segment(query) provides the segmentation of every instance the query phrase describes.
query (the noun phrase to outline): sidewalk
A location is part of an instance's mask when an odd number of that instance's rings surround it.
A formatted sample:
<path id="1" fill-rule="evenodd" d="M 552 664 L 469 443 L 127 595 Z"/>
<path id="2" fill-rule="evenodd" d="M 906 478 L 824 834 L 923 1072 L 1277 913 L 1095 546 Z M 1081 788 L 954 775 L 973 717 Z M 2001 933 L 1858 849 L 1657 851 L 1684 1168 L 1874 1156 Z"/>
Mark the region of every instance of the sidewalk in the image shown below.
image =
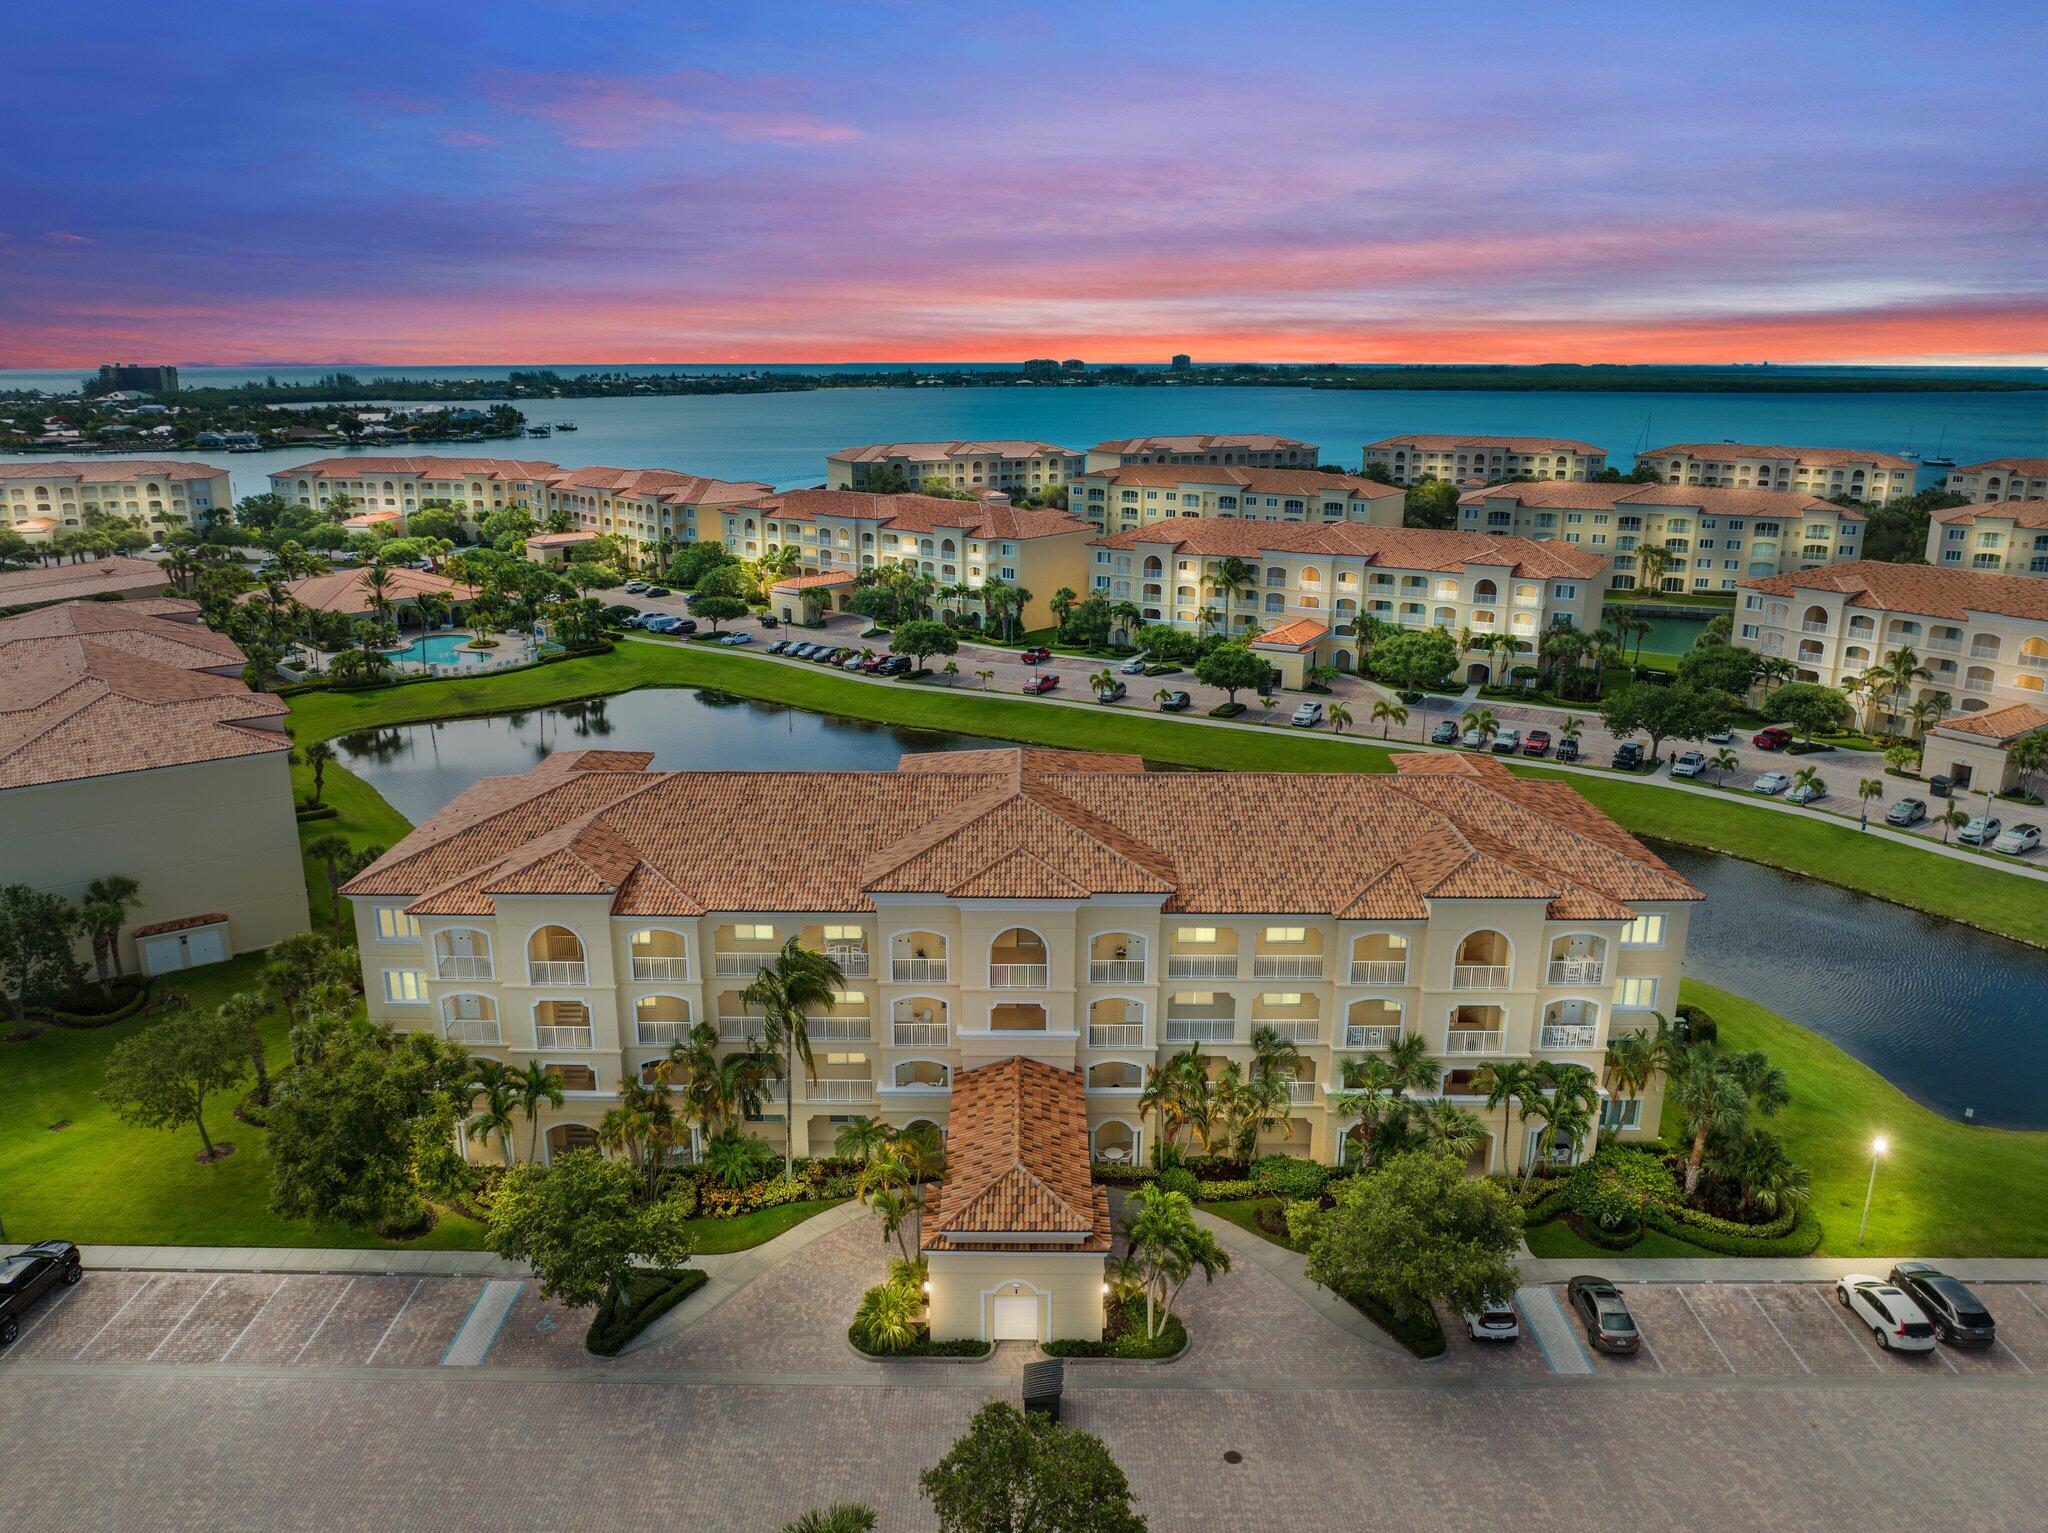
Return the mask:
<path id="1" fill-rule="evenodd" d="M 1635 1258 L 1603 1256 L 1565 1259 L 1523 1258 L 1518 1265 L 1529 1284 L 1560 1284 L 1579 1274 L 1595 1273 L 1619 1283 L 1828 1283 L 1851 1272 L 1886 1276 L 1898 1261 L 1924 1259 L 1874 1254 L 1849 1258 Z M 2048 1258 L 1958 1257 L 1927 1259 L 1945 1273 L 1967 1283 L 2048 1283 Z"/>
<path id="2" fill-rule="evenodd" d="M 85 1245 L 80 1247 L 83 1264 L 88 1271 L 120 1271 L 251 1272 L 302 1274 L 477 1276 L 498 1279 L 520 1279 L 531 1275 L 526 1263 L 509 1261 L 488 1251 L 379 1249 Z"/>
<path id="3" fill-rule="evenodd" d="M 1197 1207 L 1193 1215 L 1199 1224 L 1216 1236 L 1235 1261 L 1247 1262 L 1266 1271 L 1326 1321 L 1394 1356 L 1413 1361 L 1413 1355 L 1347 1302 L 1307 1277 L 1305 1255 L 1246 1231 Z"/>

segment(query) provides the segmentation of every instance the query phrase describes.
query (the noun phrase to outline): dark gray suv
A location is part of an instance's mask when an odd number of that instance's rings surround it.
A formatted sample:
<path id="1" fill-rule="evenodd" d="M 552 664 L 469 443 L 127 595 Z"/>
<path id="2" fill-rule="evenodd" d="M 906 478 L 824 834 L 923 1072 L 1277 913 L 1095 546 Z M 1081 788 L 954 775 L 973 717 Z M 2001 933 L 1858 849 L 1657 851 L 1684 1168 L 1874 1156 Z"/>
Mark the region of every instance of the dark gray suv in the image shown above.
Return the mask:
<path id="1" fill-rule="evenodd" d="M 67 1241 L 48 1241 L 0 1259 L 0 1345 L 10 1344 L 18 1337 L 24 1316 L 42 1296 L 59 1286 L 77 1284 L 83 1273 L 78 1247 Z"/>

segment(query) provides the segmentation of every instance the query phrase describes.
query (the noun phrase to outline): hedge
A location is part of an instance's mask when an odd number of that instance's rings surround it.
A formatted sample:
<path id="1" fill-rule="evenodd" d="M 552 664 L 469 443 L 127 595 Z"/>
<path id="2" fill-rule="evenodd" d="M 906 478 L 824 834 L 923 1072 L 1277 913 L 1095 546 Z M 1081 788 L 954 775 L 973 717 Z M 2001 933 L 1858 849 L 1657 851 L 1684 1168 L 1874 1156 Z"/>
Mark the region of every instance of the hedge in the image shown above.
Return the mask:
<path id="1" fill-rule="evenodd" d="M 1262 1190 L 1259 1184 L 1252 1180 L 1217 1180 L 1198 1182 L 1198 1201 L 1232 1201 L 1256 1197 Z"/>
<path id="2" fill-rule="evenodd" d="M 1155 1181 L 1159 1172 L 1150 1166 L 1132 1165 L 1119 1162 L 1098 1162 L 1091 1164 L 1091 1180 L 1097 1184 L 1119 1186 L 1138 1185 Z"/>
<path id="3" fill-rule="evenodd" d="M 1188 1337 L 1180 1316 L 1168 1315 L 1157 1336 L 1149 1339 L 1145 1333 L 1145 1304 L 1143 1298 L 1132 1298 L 1109 1310 L 1103 1339 L 1066 1338 L 1040 1344 L 1043 1353 L 1058 1357 L 1164 1360 L 1179 1356 L 1188 1346 Z"/>
<path id="4" fill-rule="evenodd" d="M 301 824 L 337 818 L 340 812 L 334 805 L 322 803 L 315 805 L 302 805 L 296 809 L 296 821 Z"/>
<path id="5" fill-rule="evenodd" d="M 1441 1324 L 1433 1308 L 1426 1308 L 1418 1314 L 1397 1311 L 1379 1297 L 1364 1289 L 1348 1285 L 1334 1291 L 1418 1358 L 1432 1358 L 1444 1352 L 1447 1344 Z"/>
<path id="6" fill-rule="evenodd" d="M 122 975 L 111 981 L 117 998 L 109 1009 L 86 1010 L 79 1003 L 97 1003 L 104 999 L 96 985 L 83 985 L 58 997 L 53 1002 L 26 1007 L 29 1019 L 73 1029 L 94 1029 L 128 1019 L 142 1010 L 149 1000 L 150 980 L 140 975 Z"/>
<path id="7" fill-rule="evenodd" d="M 627 1280 L 627 1286 L 635 1291 L 634 1307 L 622 1320 L 617 1314 L 617 1292 L 608 1292 L 600 1303 L 584 1339 L 587 1350 L 601 1356 L 615 1356 L 627 1342 L 710 1280 L 707 1272 L 693 1267 L 681 1269 L 633 1269 Z"/>
<path id="8" fill-rule="evenodd" d="M 922 1357 L 954 1357 L 977 1358 L 987 1356 L 992 1349 L 991 1342 L 972 1338 L 933 1341 L 927 1332 L 921 1332 L 918 1339 L 899 1351 L 884 1353 L 869 1352 L 861 1347 L 849 1327 L 848 1342 L 863 1356 L 880 1362 Z"/>
<path id="9" fill-rule="evenodd" d="M 1764 1225 L 1747 1226 L 1685 1209 L 1651 1209 L 1643 1219 L 1646 1227 L 1720 1255 L 1737 1256 L 1801 1257 L 1814 1253 L 1821 1241 L 1824 1230 L 1811 1209 L 1803 1209 L 1790 1219 L 1781 1218 Z"/>

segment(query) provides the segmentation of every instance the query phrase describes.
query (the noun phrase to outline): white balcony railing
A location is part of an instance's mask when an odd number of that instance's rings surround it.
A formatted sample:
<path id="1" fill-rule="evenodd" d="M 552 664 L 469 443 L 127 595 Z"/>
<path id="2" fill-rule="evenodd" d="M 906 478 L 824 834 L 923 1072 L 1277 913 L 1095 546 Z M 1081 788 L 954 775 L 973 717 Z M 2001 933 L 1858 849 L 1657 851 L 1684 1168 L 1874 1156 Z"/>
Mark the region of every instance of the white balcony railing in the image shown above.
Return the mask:
<path id="1" fill-rule="evenodd" d="M 948 960 L 943 959 L 897 959 L 892 961 L 891 979 L 896 983 L 944 983 L 948 981 Z"/>
<path id="2" fill-rule="evenodd" d="M 1807 633 L 1827 633 L 1829 625 L 1824 622 L 1801 621 L 1800 630 Z"/>
<path id="3" fill-rule="evenodd" d="M 570 1049 L 590 1049 L 593 1045 L 593 1029 L 589 1026 L 562 1026 L 536 1025 L 536 1048 L 543 1050 Z"/>
<path id="4" fill-rule="evenodd" d="M 1323 971 L 1323 959 L 1319 956 L 1304 957 L 1298 956 L 1254 956 L 1254 978 L 1269 979 L 1321 979 Z"/>
<path id="5" fill-rule="evenodd" d="M 1167 974 L 1169 978 L 1186 979 L 1233 979 L 1237 976 L 1238 964 L 1236 957 L 1170 956 L 1167 961 Z"/>
<path id="6" fill-rule="evenodd" d="M 946 1022 L 924 1023 L 899 1023 L 892 1024 L 891 1044 L 899 1048 L 943 1048 L 949 1045 L 949 1026 Z"/>
<path id="7" fill-rule="evenodd" d="M 990 988 L 1044 988 L 1048 981 L 1048 966 L 1044 964 L 1004 964 L 991 962 L 988 967 Z"/>
<path id="8" fill-rule="evenodd" d="M 722 953 L 714 953 L 714 974 L 720 977 L 742 977 L 754 975 L 773 961 L 774 953 Z"/>
<path id="9" fill-rule="evenodd" d="M 1356 984 L 1402 984 L 1406 982 L 1408 964 L 1405 960 L 1386 960 L 1354 961 L 1350 964 L 1350 982 Z"/>
<path id="10" fill-rule="evenodd" d="M 1386 1049 L 1400 1038 L 1400 1026 L 1362 1025 L 1347 1024 L 1345 1030 L 1345 1047 L 1355 1049 Z"/>
<path id="11" fill-rule="evenodd" d="M 728 1043 L 745 1041 L 749 1037 L 760 1037 L 763 1030 L 762 1019 L 742 1016 L 721 1016 L 718 1020 L 719 1041 Z"/>
<path id="12" fill-rule="evenodd" d="M 1604 978 L 1604 958 L 1569 958 L 1550 961 L 1548 975 L 1549 983 L 1555 985 L 1590 985 L 1602 983 Z"/>
<path id="13" fill-rule="evenodd" d="M 687 959 L 682 957 L 635 957 L 631 958 L 631 978 L 636 981 L 686 981 L 690 978 Z"/>
<path id="14" fill-rule="evenodd" d="M 1574 1024 L 1546 1024 L 1541 1027 L 1540 1046 L 1547 1049 L 1588 1049 L 1596 1046 L 1597 1036 L 1597 1025 L 1588 1023 Z"/>
<path id="15" fill-rule="evenodd" d="M 1143 959 L 1114 959 L 1110 960 L 1090 960 L 1089 982 L 1099 984 L 1141 984 L 1146 982 L 1147 961 Z"/>
<path id="16" fill-rule="evenodd" d="M 870 973 L 870 957 L 866 946 L 840 945 L 828 945 L 825 950 L 826 955 L 839 965 L 842 973 L 850 977 L 864 977 Z"/>
<path id="17" fill-rule="evenodd" d="M 637 1021 L 635 1032 L 636 1040 L 640 1045 L 669 1046 L 687 1037 L 692 1025 L 686 1021 Z"/>
<path id="18" fill-rule="evenodd" d="M 1924 647 L 1928 650 L 1934 652 L 1957 654 L 1963 653 L 1960 641 L 1944 640 L 1928 640 Z M 1869 639 L 1873 636 L 1866 634 L 1851 636 Z"/>
<path id="19" fill-rule="evenodd" d="M 579 987 L 587 984 L 587 964 L 581 961 L 553 961 L 529 960 L 529 980 L 532 985 L 565 986 Z"/>
<path id="20" fill-rule="evenodd" d="M 1291 1103 L 1299 1105 L 1311 1103 L 1315 1100 L 1316 1081 L 1296 1079 L 1289 1082 L 1289 1098 Z"/>
<path id="21" fill-rule="evenodd" d="M 1320 1022 L 1311 1020 L 1254 1022 L 1254 1026 L 1270 1026 L 1284 1041 L 1299 1045 L 1317 1043 L 1320 1035 Z"/>
<path id="22" fill-rule="evenodd" d="M 1234 1040 L 1235 1022 L 1229 1019 L 1170 1019 L 1166 1021 L 1166 1042 L 1171 1043 L 1214 1042 L 1228 1042 Z"/>
<path id="23" fill-rule="evenodd" d="M 2034 654 L 2021 654 L 2018 658 L 2018 662 L 2021 667 L 2033 669 L 2048 669 L 2048 655 Z"/>
<path id="24" fill-rule="evenodd" d="M 1989 680 L 1978 678 L 1970 678 L 1963 683 L 1963 690 L 1973 692 L 1989 692 L 1994 684 Z"/>
<path id="25" fill-rule="evenodd" d="M 470 1046 L 503 1044 L 500 1022 L 493 1018 L 455 1018 L 444 1023 L 443 1035 L 446 1040 Z"/>
<path id="26" fill-rule="evenodd" d="M 871 1081 L 834 1078 L 821 1078 L 809 1084 L 804 1093 L 806 1100 L 818 1103 L 856 1103 L 871 1101 L 873 1088 Z"/>
<path id="27" fill-rule="evenodd" d="M 1500 1052 L 1504 1035 L 1502 1030 L 1454 1029 L 1447 1032 L 1445 1051 L 1446 1055 L 1462 1055 L 1495 1053 Z"/>
<path id="28" fill-rule="evenodd" d="M 494 980 L 494 963 L 491 956 L 451 956 L 441 956 L 437 961 L 437 976 L 444 980 Z"/>
<path id="29" fill-rule="evenodd" d="M 1507 988 L 1510 978 L 1510 967 L 1506 965 L 1489 965 L 1455 964 L 1453 971 L 1453 988 L 1459 990 L 1486 990 Z"/>
<path id="30" fill-rule="evenodd" d="M 1143 1046 L 1144 1028 L 1142 1024 L 1090 1024 L 1088 1028 L 1088 1048 L 1133 1048 Z"/>
<path id="31" fill-rule="evenodd" d="M 871 1018 L 864 1016 L 821 1016 L 806 1018 L 806 1033 L 812 1040 L 830 1042 L 867 1040 L 871 1035 Z"/>

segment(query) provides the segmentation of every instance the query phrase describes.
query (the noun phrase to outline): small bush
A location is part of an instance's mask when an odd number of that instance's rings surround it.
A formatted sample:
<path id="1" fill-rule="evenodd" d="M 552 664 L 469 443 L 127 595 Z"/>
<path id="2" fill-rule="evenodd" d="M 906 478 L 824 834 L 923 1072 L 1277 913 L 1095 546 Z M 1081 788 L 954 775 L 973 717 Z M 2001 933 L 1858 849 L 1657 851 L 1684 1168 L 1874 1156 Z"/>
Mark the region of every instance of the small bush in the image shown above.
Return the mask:
<path id="1" fill-rule="evenodd" d="M 731 1190 L 708 1183 L 700 1184 L 698 1214 L 703 1217 L 725 1219 L 814 1198 L 816 1194 L 807 1179 L 776 1177 Z"/>
<path id="2" fill-rule="evenodd" d="M 1566 1185 L 1565 1205 L 1589 1228 L 1614 1233 L 1632 1229 L 1638 1235 L 1646 1210 L 1676 1201 L 1677 1184 L 1672 1174 L 1656 1156 L 1630 1147 L 1614 1145 L 1601 1147 L 1593 1157 L 1574 1170 Z"/>
<path id="3" fill-rule="evenodd" d="M 678 1178 L 672 1181 L 666 1192 L 667 1200 L 676 1204 L 684 1217 L 695 1217 L 699 1209 L 699 1195 L 695 1180 L 688 1178 Z"/>
<path id="4" fill-rule="evenodd" d="M 1285 1223 L 1289 1243 L 1299 1250 L 1307 1250 L 1315 1240 L 1324 1211 L 1317 1199 L 1301 1199 L 1287 1203 L 1285 1213 Z"/>
<path id="5" fill-rule="evenodd" d="M 123 975 L 111 980 L 111 997 L 103 993 L 96 983 L 86 983 L 26 1007 L 30 1018 L 74 1029 L 89 1029 L 108 1025 L 134 1016 L 148 1003 L 150 980 L 141 975 Z"/>
<path id="6" fill-rule="evenodd" d="M 1340 1296 L 1419 1358 L 1429 1358 L 1442 1354 L 1447 1344 L 1441 1324 L 1433 1308 L 1412 1312 L 1396 1310 L 1381 1297 L 1363 1289 L 1338 1290 Z"/>
<path id="7" fill-rule="evenodd" d="M 334 805 L 324 803 L 317 805 L 301 805 L 296 810 L 296 819 L 300 824 L 331 819 L 338 817 L 339 811 Z"/>
<path id="8" fill-rule="evenodd" d="M 1178 1356 L 1188 1345 L 1187 1333 L 1179 1316 L 1168 1316 L 1156 1337 L 1146 1337 L 1144 1299 L 1140 1296 L 1106 1308 L 1103 1339 L 1067 1338 L 1041 1344 L 1041 1351 L 1054 1357 L 1097 1357 L 1148 1360 L 1158 1360 Z"/>
<path id="9" fill-rule="evenodd" d="M 1644 1220 L 1647 1227 L 1721 1255 L 1798 1257 L 1813 1254 L 1824 1235 L 1819 1221 L 1809 1208 L 1800 1211 L 1781 1235 L 1759 1234 L 1772 1226 L 1743 1226 L 1690 1211 L 1655 1209 Z M 1693 1223 L 1693 1219 L 1712 1220 L 1711 1224 Z M 1673 1216 L 1681 1212 L 1691 1215 L 1684 1220 Z M 1746 1231 L 1742 1234 L 1727 1233 L 1731 1230 Z"/>
<path id="10" fill-rule="evenodd" d="M 1692 1042 L 1715 1042 L 1718 1037 L 1718 1027 L 1712 1016 L 1698 1006 L 1682 1002 L 1675 1011 L 1680 1025 L 1678 1034 L 1681 1041 Z"/>
<path id="11" fill-rule="evenodd" d="M 1183 1167 L 1173 1167 L 1159 1174 L 1156 1185 L 1163 1191 L 1184 1193 L 1191 1201 L 1200 1197 L 1200 1185 L 1194 1173 Z"/>
<path id="12" fill-rule="evenodd" d="M 1329 1168 L 1305 1158 L 1277 1154 L 1261 1157 L 1254 1164 L 1253 1173 L 1259 1192 L 1290 1199 L 1316 1198 L 1321 1195 L 1329 1179 Z"/>
<path id="13" fill-rule="evenodd" d="M 1229 1201 L 1251 1198 L 1261 1190 L 1256 1182 L 1249 1180 L 1204 1180 L 1198 1182 L 1198 1201 Z"/>
<path id="14" fill-rule="evenodd" d="M 633 1308 L 622 1318 L 618 1312 L 617 1292 L 608 1293 L 599 1306 L 585 1337 L 586 1350 L 601 1356 L 615 1356 L 624 1345 L 710 1280 L 706 1271 L 693 1267 L 680 1269 L 634 1269 L 628 1279 Z"/>
<path id="15" fill-rule="evenodd" d="M 1153 1167 L 1097 1161 L 1091 1165 L 1092 1180 L 1099 1184 L 1117 1186 L 1137 1185 L 1155 1181 L 1159 1173 Z"/>
<path id="16" fill-rule="evenodd" d="M 1226 702 L 1207 711 L 1209 717 L 1220 719 L 1230 719 L 1235 718 L 1247 711 L 1247 705 L 1239 703 Z"/>

